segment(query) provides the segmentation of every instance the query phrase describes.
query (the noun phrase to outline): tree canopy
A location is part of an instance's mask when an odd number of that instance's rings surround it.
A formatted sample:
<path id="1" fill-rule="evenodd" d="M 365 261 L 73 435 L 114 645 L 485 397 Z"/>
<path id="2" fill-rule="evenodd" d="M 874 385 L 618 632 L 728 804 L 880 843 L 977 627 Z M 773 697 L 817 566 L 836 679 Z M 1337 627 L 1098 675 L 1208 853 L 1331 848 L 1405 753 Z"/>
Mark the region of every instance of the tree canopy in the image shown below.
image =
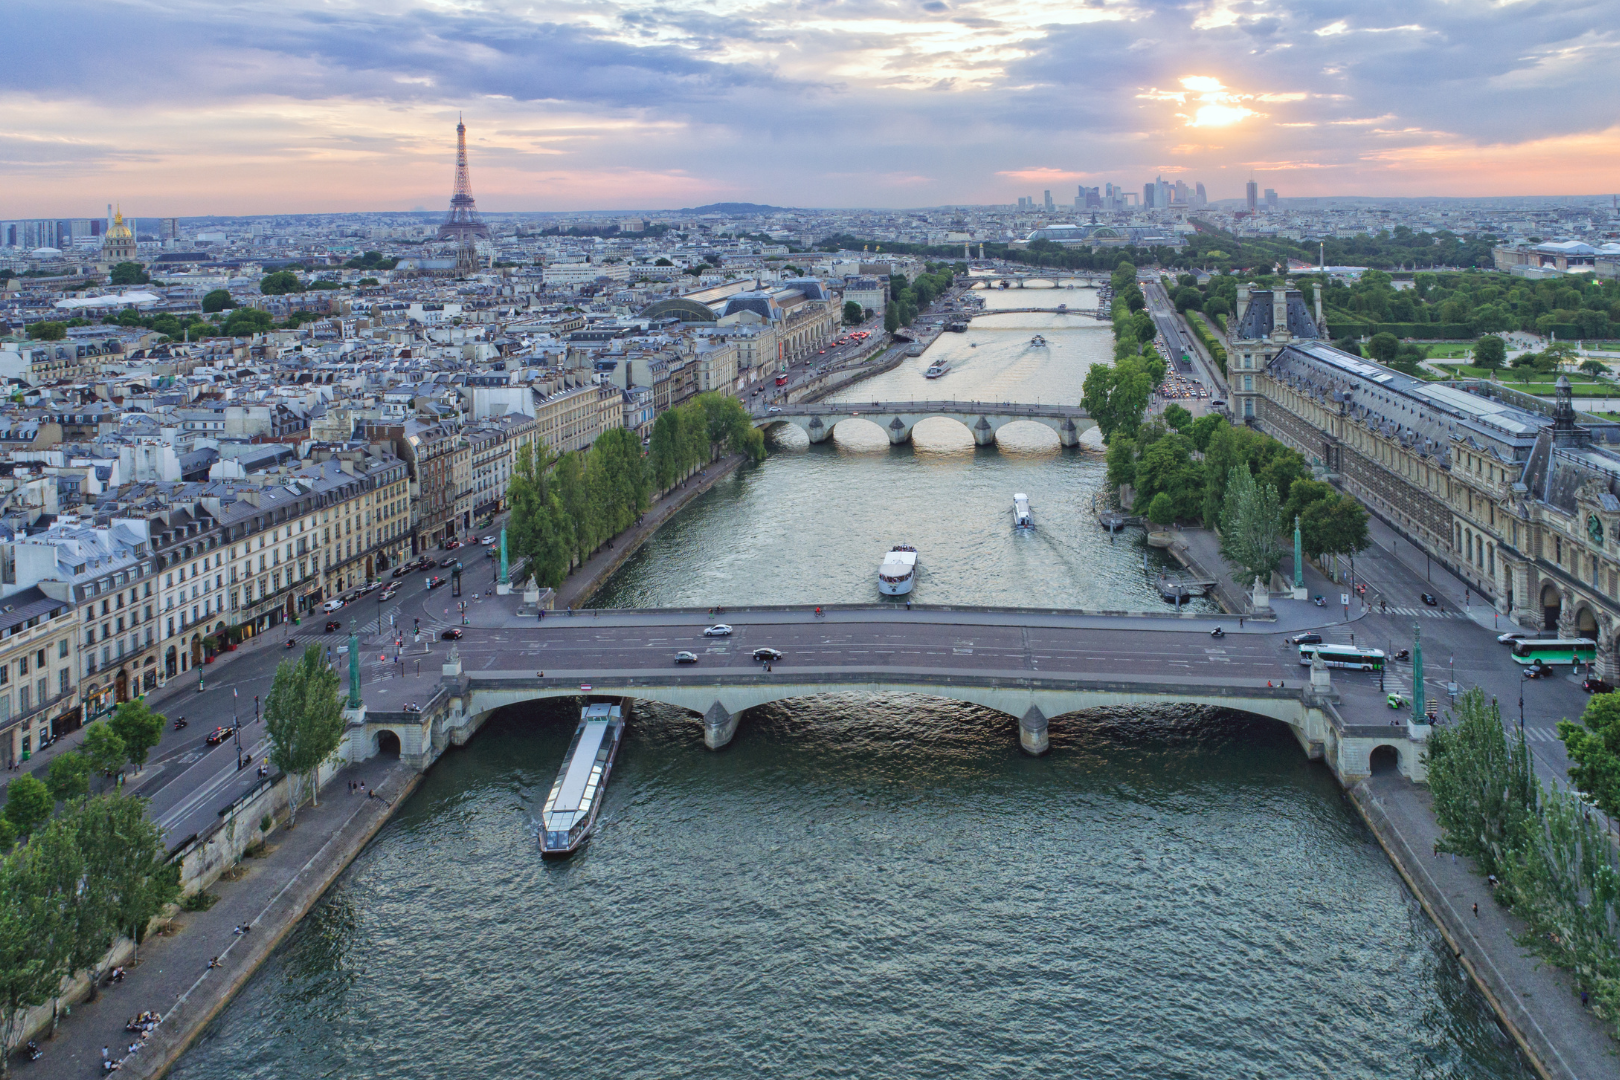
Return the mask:
<path id="1" fill-rule="evenodd" d="M 325 661 L 320 644 L 309 644 L 298 659 L 280 661 L 264 705 L 264 721 L 271 744 L 270 761 L 292 779 L 291 817 L 294 822 L 304 787 L 315 791 L 312 774 L 335 754 L 341 742 L 344 726 L 339 674 Z"/>

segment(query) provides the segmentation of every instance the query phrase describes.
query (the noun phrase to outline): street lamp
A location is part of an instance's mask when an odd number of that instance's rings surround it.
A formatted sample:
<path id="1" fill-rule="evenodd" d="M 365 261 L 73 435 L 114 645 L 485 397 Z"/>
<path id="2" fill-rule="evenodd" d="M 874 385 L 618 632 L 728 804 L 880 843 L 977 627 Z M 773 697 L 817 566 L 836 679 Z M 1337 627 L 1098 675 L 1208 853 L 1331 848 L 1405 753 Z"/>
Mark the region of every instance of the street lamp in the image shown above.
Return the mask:
<path id="1" fill-rule="evenodd" d="M 238 772 L 243 768 L 243 758 L 240 740 L 240 725 L 237 708 L 239 695 L 238 690 L 233 686 L 233 736 Z"/>

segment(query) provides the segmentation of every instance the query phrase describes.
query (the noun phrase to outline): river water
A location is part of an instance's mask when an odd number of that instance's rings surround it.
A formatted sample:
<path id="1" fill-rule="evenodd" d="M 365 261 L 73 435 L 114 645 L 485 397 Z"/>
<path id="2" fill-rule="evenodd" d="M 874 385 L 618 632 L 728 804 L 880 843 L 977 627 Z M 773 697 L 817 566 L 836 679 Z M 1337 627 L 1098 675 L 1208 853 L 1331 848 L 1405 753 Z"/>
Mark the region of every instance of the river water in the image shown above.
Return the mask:
<path id="1" fill-rule="evenodd" d="M 1132 532 L 1111 541 L 1092 516 L 1092 497 L 1103 489 L 1106 469 L 1100 453 L 1062 450 L 1052 429 L 1026 421 L 1001 429 L 996 448 L 976 448 L 967 429 L 954 419 L 936 418 L 917 423 L 911 445 L 891 446 L 881 427 L 862 418 L 844 421 L 827 442 L 812 446 L 803 431 L 789 424 L 772 429 L 772 454 L 762 465 L 741 470 L 699 497 L 644 545 L 590 601 L 597 607 L 740 606 L 749 603 L 851 603 L 881 601 L 875 574 L 885 552 L 897 542 L 918 547 L 921 570 L 911 597 L 915 602 L 1098 609 L 1162 609 L 1151 577 L 1173 563 Z M 830 398 L 835 401 L 960 400 L 1077 404 L 1090 366 L 1111 358 L 1111 325 L 1076 316 L 1025 313 L 980 317 L 965 334 L 943 334 L 925 354 Z M 986 293 L 986 307 L 1096 307 L 1093 289 L 1026 288 Z M 1031 533 L 1011 528 L 1012 495 L 1029 494 L 1038 527 Z M 953 364 L 946 377 L 927 381 L 922 372 L 938 358 Z M 1193 609 L 1218 610 L 1213 601 L 1198 600 Z M 1044 348 L 1029 344 L 1037 333 L 1048 340 Z"/>
<path id="2" fill-rule="evenodd" d="M 567 863 L 537 857 L 537 814 L 571 736 L 578 704 L 514 706 L 436 764 L 420 788 L 173 1071 L 180 1080 L 610 1077 L 795 1078 L 1074 1077 L 1097 1078 L 1531 1078 L 1531 1074 L 1323 767 L 1308 763 L 1285 728 L 1229 714 L 1161 709 L 1053 718 L 1047 756 L 1021 755 L 1013 718 L 950 701 L 829 696 L 749 710 L 725 751 L 704 750 L 698 718 L 661 705 L 637 705 L 592 843 Z M 1043 427 L 1007 432 L 1000 449 L 974 449 L 964 429 L 940 420 L 918 425 L 916 446 L 891 448 L 879 430 L 846 423 L 821 447 L 786 432 L 768 461 L 726 480 L 662 530 L 601 593 L 598 603 L 645 605 L 868 601 L 880 552 L 902 539 L 923 549 L 920 601 L 1155 608 L 1139 541 L 1110 542 L 1089 519 L 1089 494 L 1103 483 L 1098 457 L 1061 451 Z M 1061 329 L 1058 316 L 1009 315 L 942 338 L 928 356 L 850 391 L 857 399 L 953 396 L 1073 402 L 1088 365 L 1109 355 L 1107 326 Z M 1006 509 L 1014 490 L 1030 493 L 1041 528 L 1014 537 Z M 923 383 L 922 366 L 941 354 L 962 360 L 945 380 Z M 1023 307 L 1034 290 L 1007 291 L 991 302 Z M 1036 331 L 1053 343 L 1035 355 L 1025 346 Z"/>
<path id="3" fill-rule="evenodd" d="M 536 851 L 536 815 L 568 743 L 575 715 L 563 704 L 509 710 L 435 766 L 423 785 L 174 1070 L 176 1080 L 409 1080 L 446 1077 L 783 1078 L 1083 1077 L 1090 1078 L 1531 1078 L 1531 1074 L 1324 769 L 1307 764 L 1285 730 L 1228 716 L 1156 714 L 1054 719 L 1051 752 L 1039 760 L 1019 754 L 1013 719 L 942 702 L 830 697 L 749 711 L 733 744 L 720 754 L 703 749 L 699 721 L 671 708 L 637 706 L 594 840 L 568 863 L 543 863 Z"/>

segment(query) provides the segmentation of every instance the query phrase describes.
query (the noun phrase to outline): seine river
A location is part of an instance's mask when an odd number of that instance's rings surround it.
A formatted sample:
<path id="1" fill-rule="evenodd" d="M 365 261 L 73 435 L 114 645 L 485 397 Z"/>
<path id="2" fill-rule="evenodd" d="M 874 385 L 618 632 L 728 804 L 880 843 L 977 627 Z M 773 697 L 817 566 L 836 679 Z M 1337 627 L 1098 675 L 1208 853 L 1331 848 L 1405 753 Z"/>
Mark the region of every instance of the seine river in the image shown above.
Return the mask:
<path id="1" fill-rule="evenodd" d="M 572 861 L 545 864 L 537 855 L 537 815 L 578 717 L 567 703 L 509 709 L 435 766 L 421 787 L 175 1069 L 180 1080 L 623 1077 L 786 1078 L 1082 1077 L 1087 1078 L 1524 1078 L 1533 1076 L 1325 770 L 1306 761 L 1286 729 L 1233 715 L 1167 710 L 1053 718 L 1046 757 L 1021 755 L 1014 719 L 955 702 L 824 697 L 748 711 L 726 750 L 706 751 L 697 718 L 656 704 L 636 706 L 595 839 Z M 1001 449 L 974 450 L 964 428 L 939 420 L 918 426 L 915 446 L 891 449 L 879 430 L 852 421 L 817 448 L 785 431 L 770 459 L 703 496 L 624 568 L 597 602 L 642 605 L 876 600 L 871 578 L 884 548 L 908 540 L 923 551 L 917 600 L 1119 608 L 1160 606 L 1143 571 L 1144 547 L 1127 537 L 1111 544 L 1088 517 L 1103 471 L 1097 456 L 1062 452 L 1045 428 L 1006 432 Z M 1106 325 L 1061 329 L 1059 316 L 1010 315 L 984 321 L 852 393 L 855 400 L 937 397 L 1075 402 L 1087 367 L 1109 355 Z M 1015 489 L 1030 494 L 1040 529 L 1013 537 L 1006 508 Z M 920 369 L 941 354 L 954 359 L 950 377 L 924 384 Z M 1041 292 L 1008 290 L 991 302 L 1020 307 Z"/>

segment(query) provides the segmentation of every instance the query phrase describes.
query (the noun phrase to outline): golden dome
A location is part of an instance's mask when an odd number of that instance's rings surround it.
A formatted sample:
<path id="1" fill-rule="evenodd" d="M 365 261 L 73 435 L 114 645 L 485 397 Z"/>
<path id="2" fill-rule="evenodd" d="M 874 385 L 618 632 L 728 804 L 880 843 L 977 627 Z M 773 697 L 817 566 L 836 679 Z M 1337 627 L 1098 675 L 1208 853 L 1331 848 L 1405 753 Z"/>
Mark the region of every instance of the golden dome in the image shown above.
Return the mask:
<path id="1" fill-rule="evenodd" d="M 124 221 L 120 208 L 115 215 L 114 222 L 106 234 L 107 239 L 134 239 L 131 231 Z"/>

